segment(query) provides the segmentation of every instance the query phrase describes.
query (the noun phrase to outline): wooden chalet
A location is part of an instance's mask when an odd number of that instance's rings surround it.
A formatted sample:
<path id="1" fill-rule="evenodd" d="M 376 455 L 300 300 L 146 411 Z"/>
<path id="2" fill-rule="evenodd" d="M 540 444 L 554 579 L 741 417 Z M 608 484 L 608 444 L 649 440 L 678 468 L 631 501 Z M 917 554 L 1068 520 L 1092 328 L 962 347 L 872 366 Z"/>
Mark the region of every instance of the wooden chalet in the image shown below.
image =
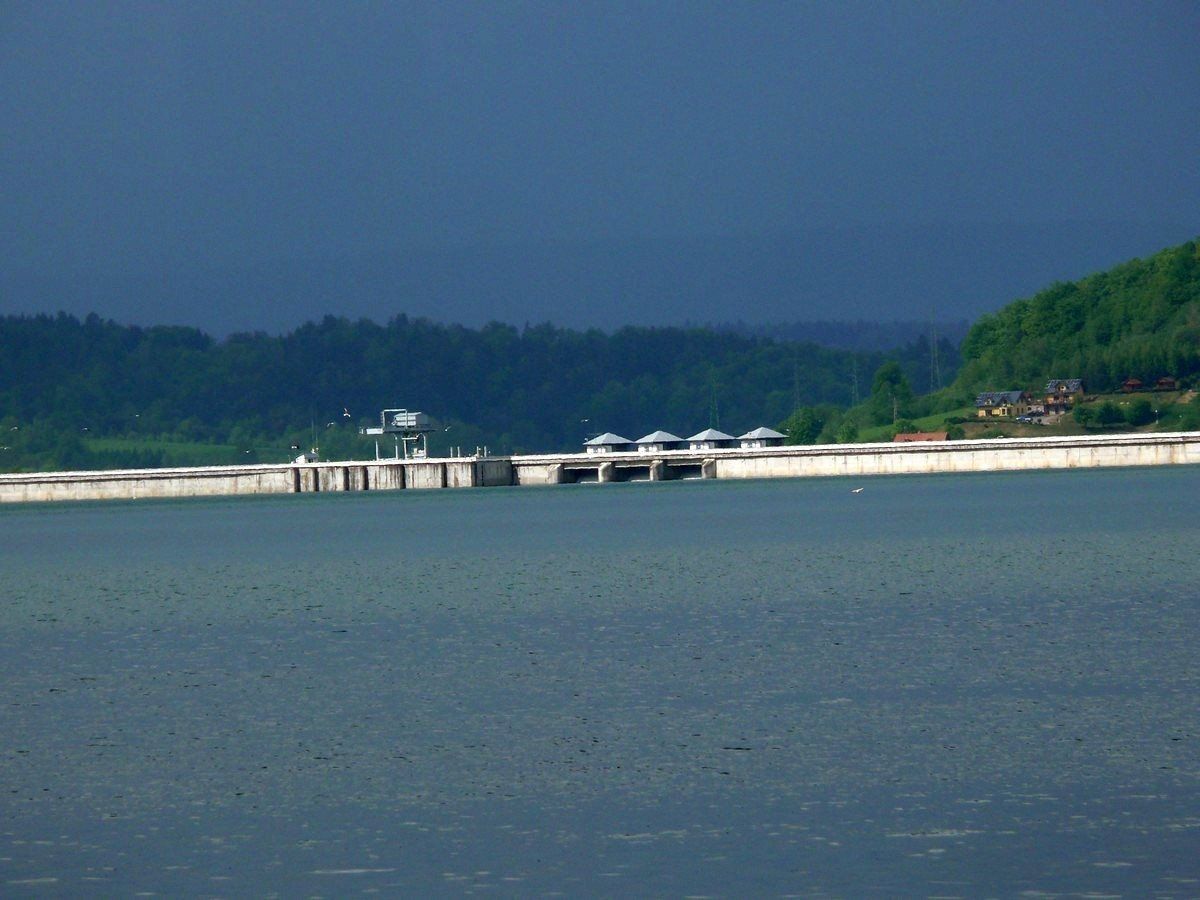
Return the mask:
<path id="1" fill-rule="evenodd" d="M 1048 413 L 1066 413 L 1078 402 L 1084 398 L 1085 392 L 1082 380 L 1078 378 L 1072 379 L 1051 379 L 1046 385 L 1044 392 L 1044 410 Z"/>

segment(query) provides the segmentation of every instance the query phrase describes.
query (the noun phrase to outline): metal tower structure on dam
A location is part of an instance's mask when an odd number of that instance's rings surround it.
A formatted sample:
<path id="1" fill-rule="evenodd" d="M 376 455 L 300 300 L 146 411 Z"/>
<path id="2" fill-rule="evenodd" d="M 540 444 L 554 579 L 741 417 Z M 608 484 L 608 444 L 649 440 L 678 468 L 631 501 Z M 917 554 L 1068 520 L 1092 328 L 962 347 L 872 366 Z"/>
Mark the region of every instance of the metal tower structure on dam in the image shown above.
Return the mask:
<path id="1" fill-rule="evenodd" d="M 414 459 L 422 459 L 427 457 L 427 435 L 435 430 L 428 415 L 420 412 L 403 409 L 386 409 L 380 413 L 380 427 L 368 427 L 360 429 L 360 433 L 366 435 L 393 434 L 396 444 L 395 458 Z M 378 439 L 376 445 L 376 459 L 380 458 Z"/>

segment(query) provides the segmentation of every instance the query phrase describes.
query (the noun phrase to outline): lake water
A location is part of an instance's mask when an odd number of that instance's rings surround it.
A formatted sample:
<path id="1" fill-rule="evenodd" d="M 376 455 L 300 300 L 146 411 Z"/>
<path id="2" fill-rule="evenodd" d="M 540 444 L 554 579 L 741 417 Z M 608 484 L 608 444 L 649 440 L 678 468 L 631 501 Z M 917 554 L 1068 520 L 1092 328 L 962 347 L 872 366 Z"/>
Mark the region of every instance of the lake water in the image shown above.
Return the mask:
<path id="1" fill-rule="evenodd" d="M 0 508 L 0 895 L 346 896 L 359 894 L 940 896 L 1200 896 L 1200 573 L 1199 468 L 889 478 L 626 484 Z"/>

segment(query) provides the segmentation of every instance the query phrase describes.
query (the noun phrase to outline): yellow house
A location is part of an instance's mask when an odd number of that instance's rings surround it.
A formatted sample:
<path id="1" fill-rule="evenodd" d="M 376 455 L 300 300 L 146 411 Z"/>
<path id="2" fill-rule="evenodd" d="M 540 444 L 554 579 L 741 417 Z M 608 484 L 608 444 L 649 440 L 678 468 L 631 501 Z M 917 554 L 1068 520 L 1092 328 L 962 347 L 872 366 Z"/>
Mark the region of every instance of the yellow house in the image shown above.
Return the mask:
<path id="1" fill-rule="evenodd" d="M 1003 417 L 1014 418 L 1028 413 L 1032 405 L 1032 397 L 1028 392 L 1020 391 L 1000 391 L 998 392 L 981 392 L 976 399 L 977 417 L 981 418 L 996 417 Z"/>

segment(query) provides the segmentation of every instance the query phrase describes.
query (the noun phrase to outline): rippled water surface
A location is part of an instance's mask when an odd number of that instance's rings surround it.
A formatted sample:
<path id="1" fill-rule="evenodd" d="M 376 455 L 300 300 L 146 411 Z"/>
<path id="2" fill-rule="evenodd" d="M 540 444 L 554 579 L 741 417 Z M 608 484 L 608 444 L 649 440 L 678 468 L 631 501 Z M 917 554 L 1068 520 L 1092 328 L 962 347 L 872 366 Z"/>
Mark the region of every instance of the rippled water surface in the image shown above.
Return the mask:
<path id="1" fill-rule="evenodd" d="M 1200 528 L 1196 514 L 1200 468 L 800 481 L 626 484 L 0 508 L 0 894 L 343 896 L 375 891 L 389 894 L 939 896 L 1200 896 Z"/>

